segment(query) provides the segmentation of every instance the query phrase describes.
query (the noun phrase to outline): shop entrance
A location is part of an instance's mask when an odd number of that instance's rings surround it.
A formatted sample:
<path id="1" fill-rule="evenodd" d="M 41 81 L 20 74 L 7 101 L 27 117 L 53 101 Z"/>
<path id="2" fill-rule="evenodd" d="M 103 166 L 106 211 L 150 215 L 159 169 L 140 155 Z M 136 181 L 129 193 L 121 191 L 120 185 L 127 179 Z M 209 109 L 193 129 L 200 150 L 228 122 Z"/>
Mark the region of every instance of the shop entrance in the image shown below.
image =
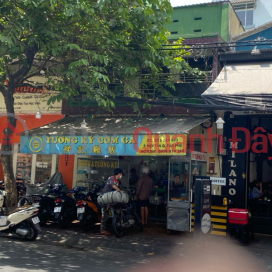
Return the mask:
<path id="1" fill-rule="evenodd" d="M 250 129 L 252 140 L 250 153 L 248 157 L 249 176 L 248 191 L 248 204 L 252 213 L 254 217 L 265 218 L 271 220 L 272 216 L 272 161 L 268 158 L 272 156 L 272 148 L 270 140 L 272 131 L 271 117 L 267 116 L 255 116 L 250 118 Z M 263 139 L 267 139 L 267 148 L 266 152 L 261 152 L 262 150 L 265 151 L 265 145 L 257 145 L 256 144 L 254 148 L 254 143 L 266 141 Z M 258 190 L 254 189 L 257 188 Z"/>
<path id="2" fill-rule="evenodd" d="M 191 213 L 190 196 L 189 196 L 191 188 L 191 161 L 189 156 L 182 156 L 180 157 L 171 157 L 169 160 L 169 179 L 168 186 L 167 225 L 167 230 L 189 231 L 191 226 L 190 225 L 190 215 Z"/>

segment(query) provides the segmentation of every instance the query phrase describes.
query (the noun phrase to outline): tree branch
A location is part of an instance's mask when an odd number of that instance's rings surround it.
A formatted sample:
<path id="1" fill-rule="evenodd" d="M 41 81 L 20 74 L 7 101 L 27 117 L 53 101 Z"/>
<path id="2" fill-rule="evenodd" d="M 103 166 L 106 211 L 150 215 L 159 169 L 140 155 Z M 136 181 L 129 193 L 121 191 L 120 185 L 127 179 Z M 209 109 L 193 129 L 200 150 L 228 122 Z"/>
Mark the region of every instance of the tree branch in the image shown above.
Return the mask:
<path id="1" fill-rule="evenodd" d="M 15 84 L 19 84 L 18 83 L 30 70 L 32 68 L 34 57 L 37 52 L 38 48 L 37 43 L 35 46 L 30 49 L 27 49 L 25 55 L 26 55 L 27 65 L 28 66 L 24 65 L 12 75 L 11 74 L 11 79 L 14 80 Z"/>

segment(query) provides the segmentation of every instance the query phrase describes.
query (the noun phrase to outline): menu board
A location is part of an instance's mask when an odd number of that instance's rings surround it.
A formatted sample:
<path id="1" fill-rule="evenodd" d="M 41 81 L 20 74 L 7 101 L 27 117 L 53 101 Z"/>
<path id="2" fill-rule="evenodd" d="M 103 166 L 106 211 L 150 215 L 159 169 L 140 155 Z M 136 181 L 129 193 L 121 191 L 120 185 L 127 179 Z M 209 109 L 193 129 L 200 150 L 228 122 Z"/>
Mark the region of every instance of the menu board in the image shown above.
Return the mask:
<path id="1" fill-rule="evenodd" d="M 205 234 L 209 233 L 209 232 L 211 228 L 211 182 L 210 177 L 203 177 L 199 176 L 201 177 L 194 177 L 194 194 L 195 216 L 195 230 L 197 234 L 201 233 Z"/>

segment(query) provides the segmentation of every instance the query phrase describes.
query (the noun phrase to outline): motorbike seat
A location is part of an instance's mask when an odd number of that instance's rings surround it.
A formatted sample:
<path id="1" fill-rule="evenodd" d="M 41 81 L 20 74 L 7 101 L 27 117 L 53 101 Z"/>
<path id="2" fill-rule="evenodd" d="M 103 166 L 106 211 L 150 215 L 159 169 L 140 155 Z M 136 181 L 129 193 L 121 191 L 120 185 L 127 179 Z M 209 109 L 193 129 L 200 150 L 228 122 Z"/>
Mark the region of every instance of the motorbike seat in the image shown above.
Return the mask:
<path id="1" fill-rule="evenodd" d="M 23 210 L 28 209 L 26 208 L 34 207 L 31 205 L 25 205 L 23 206 L 14 208 L 16 209 L 11 209 L 9 213 L 9 215 L 20 211 Z"/>
<path id="2" fill-rule="evenodd" d="M 37 197 L 41 197 L 42 199 L 43 195 L 37 194 L 35 194 L 31 195 L 35 197 L 36 196 Z"/>

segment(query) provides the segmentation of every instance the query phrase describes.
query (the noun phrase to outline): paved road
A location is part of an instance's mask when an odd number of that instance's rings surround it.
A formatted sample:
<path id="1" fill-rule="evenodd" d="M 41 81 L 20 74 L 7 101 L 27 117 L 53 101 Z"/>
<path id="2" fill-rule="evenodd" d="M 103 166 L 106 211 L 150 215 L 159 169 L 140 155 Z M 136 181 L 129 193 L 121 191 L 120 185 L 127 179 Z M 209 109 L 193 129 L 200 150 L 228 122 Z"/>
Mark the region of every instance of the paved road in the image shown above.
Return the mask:
<path id="1" fill-rule="evenodd" d="M 0 271 L 6 271 L 11 272 L 16 271 L 52 271 L 56 272 L 63 271 L 121 272 L 131 272 L 135 271 L 148 272 L 156 271 L 157 272 L 178 272 L 182 271 L 191 272 L 208 272 L 212 271 L 217 272 L 267 272 L 272 271 L 272 237 L 268 236 L 256 235 L 255 241 L 249 245 L 245 246 L 241 246 L 239 242 L 223 238 L 219 239 L 215 237 L 198 241 L 183 235 L 173 235 L 165 237 L 161 234 L 164 242 L 155 239 L 152 233 L 153 228 L 144 230 L 142 234 L 135 233 L 135 235 L 128 234 L 120 240 L 114 237 L 101 237 L 101 246 L 89 247 L 85 245 L 66 246 L 62 242 L 51 244 L 47 240 L 39 239 L 34 242 L 28 242 L 16 237 L 0 237 Z M 106 246 L 113 242 L 121 241 L 118 247 Z M 88 234 L 89 240 L 98 239 L 97 235 Z M 44 232 L 53 232 L 53 228 L 49 228 Z M 130 247 L 125 246 L 126 243 L 131 243 Z M 159 250 L 158 247 L 164 247 L 164 250 Z M 146 250 L 143 249 L 142 245 L 146 245 Z M 170 240 L 172 243 L 165 243 Z M 73 234 L 74 230 L 69 232 Z M 80 233 L 76 233 L 80 237 Z"/>
<path id="2" fill-rule="evenodd" d="M 129 269 L 138 264 L 146 261 L 140 256 L 131 256 L 131 255 L 124 257 L 124 252 L 119 253 L 115 252 L 106 251 L 102 249 L 96 251 L 80 250 L 76 248 L 68 248 L 64 246 L 56 246 L 44 245 L 41 241 L 29 242 L 20 239 L 9 237 L 1 237 L 0 240 L 1 249 L 0 254 L 0 271 L 14 272 L 23 271 L 40 271 L 38 272 L 47 271 L 61 272 L 68 271 L 66 272 L 75 271 L 88 271 L 111 272 L 124 270 L 124 268 Z"/>

